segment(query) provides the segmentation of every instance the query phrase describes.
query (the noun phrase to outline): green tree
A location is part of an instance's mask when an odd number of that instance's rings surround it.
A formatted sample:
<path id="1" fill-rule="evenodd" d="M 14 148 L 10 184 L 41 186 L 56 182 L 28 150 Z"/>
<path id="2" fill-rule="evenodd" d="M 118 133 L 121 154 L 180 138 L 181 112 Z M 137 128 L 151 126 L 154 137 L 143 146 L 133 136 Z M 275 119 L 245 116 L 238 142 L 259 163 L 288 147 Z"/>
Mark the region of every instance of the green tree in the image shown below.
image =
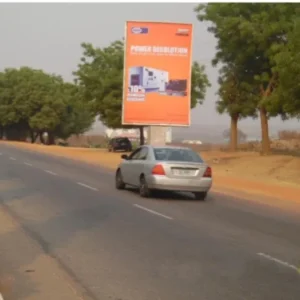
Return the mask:
<path id="1" fill-rule="evenodd" d="M 0 87 L 0 120 L 3 132 L 8 139 L 13 139 L 20 140 L 26 138 L 29 129 L 27 116 L 29 108 L 28 101 L 22 101 L 22 94 L 25 86 L 24 81 L 24 77 L 28 76 L 28 68 L 23 68 L 22 70 L 12 69 L 7 69 L 1 74 Z"/>
<path id="2" fill-rule="evenodd" d="M 70 83 L 65 83 L 59 80 L 56 83 L 54 79 L 55 84 L 53 87 L 49 87 L 48 92 L 48 98 L 39 104 L 39 106 L 36 110 L 36 113 L 32 114 L 29 121 L 30 127 L 33 131 L 38 133 L 42 141 L 43 139 L 43 134 L 47 132 L 48 138 L 48 144 L 54 144 L 56 138 L 66 139 L 73 134 L 77 135 L 83 133 L 91 127 L 95 117 L 90 108 L 90 104 L 84 102 L 81 90 L 78 86 Z"/>
<path id="3" fill-rule="evenodd" d="M 280 83 L 280 79 L 278 71 L 276 67 L 277 63 L 276 57 L 283 51 L 287 42 L 288 33 L 292 30 L 295 18 L 299 12 L 299 4 L 278 3 L 274 4 L 262 3 L 214 3 L 206 5 L 199 5 L 195 10 L 200 21 L 210 21 L 209 32 L 213 33 L 217 40 L 217 52 L 213 63 L 233 64 L 244 66 L 244 70 L 250 75 L 248 83 L 251 84 L 259 96 L 256 106 L 259 113 L 261 122 L 262 144 L 262 153 L 267 155 L 270 151 L 270 146 L 268 122 L 269 117 L 278 115 L 283 112 L 281 110 L 277 111 L 278 105 L 274 107 L 270 97 Z"/>
<path id="4" fill-rule="evenodd" d="M 231 121 L 230 130 L 230 151 L 236 151 L 238 146 L 239 139 L 238 121 L 243 118 L 249 117 L 256 117 L 256 99 L 257 95 L 252 91 L 252 87 L 247 82 L 247 75 L 243 70 L 239 70 L 236 66 L 232 66 L 228 67 L 224 66 L 220 71 L 218 96 L 220 97 L 216 103 L 217 112 L 221 114 L 226 113 L 230 116 Z"/>
<path id="5" fill-rule="evenodd" d="M 205 72 L 205 67 L 204 65 L 200 65 L 198 62 L 194 61 L 192 66 L 191 85 L 191 108 L 195 108 L 197 104 L 198 104 L 202 105 L 205 98 L 206 92 L 208 87 L 212 86 L 211 85 Z"/>
<path id="6" fill-rule="evenodd" d="M 280 111 L 283 118 L 292 117 L 300 118 L 300 17 L 295 19 L 293 30 L 288 34 L 287 42 L 282 51 L 275 56 L 276 64 L 275 72 L 276 71 L 280 80 L 278 86 L 274 93 L 272 94 L 271 101 L 272 105 L 268 104 L 268 109 L 272 112 L 273 110 Z"/>
<path id="7" fill-rule="evenodd" d="M 25 139 L 29 133 L 33 143 L 39 135 L 43 142 L 43 134 L 48 133 L 48 142 L 53 145 L 56 137 L 67 137 L 72 134 L 77 134 L 83 132 L 90 127 L 94 120 L 94 116 L 91 112 L 89 105 L 85 105 L 81 89 L 73 84 L 65 83 L 60 76 L 48 74 L 41 70 L 35 70 L 27 67 L 23 67 L 19 69 L 6 69 L 0 76 L 0 121 L 2 132 L 5 131 L 6 135 L 9 139 Z"/>
<path id="8" fill-rule="evenodd" d="M 91 128 L 92 124 L 94 123 L 95 115 L 93 111 L 90 103 L 85 103 L 82 93 L 82 88 L 76 85 L 69 83 L 65 83 L 63 88 L 65 103 L 65 108 L 63 112 L 62 117 L 59 123 L 55 128 L 54 135 L 59 138 L 66 139 L 73 134 L 77 135 L 82 134 Z"/>
<path id="9" fill-rule="evenodd" d="M 78 83 L 84 88 L 84 95 L 87 101 L 92 103 L 103 124 L 108 127 L 113 128 L 122 128 L 120 127 L 131 128 L 135 126 L 123 126 L 121 120 L 123 89 L 123 77 L 124 45 L 123 41 L 116 41 L 104 49 L 96 48 L 91 44 L 82 43 L 83 55 L 77 70 L 74 74 Z M 202 104 L 206 94 L 206 90 L 210 85 L 203 66 L 194 61 L 192 69 L 192 81 L 191 104 L 191 108 L 195 107 L 197 103 Z M 144 144 L 143 126 L 137 126 L 140 130 L 140 143 Z"/>

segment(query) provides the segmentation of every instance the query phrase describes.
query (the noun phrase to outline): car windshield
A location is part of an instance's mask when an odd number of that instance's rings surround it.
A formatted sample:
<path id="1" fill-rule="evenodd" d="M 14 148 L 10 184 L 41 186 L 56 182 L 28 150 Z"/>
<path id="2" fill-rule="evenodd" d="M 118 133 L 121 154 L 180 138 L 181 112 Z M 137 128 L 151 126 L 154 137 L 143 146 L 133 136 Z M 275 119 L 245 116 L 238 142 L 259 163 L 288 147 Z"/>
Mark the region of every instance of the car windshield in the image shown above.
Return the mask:
<path id="1" fill-rule="evenodd" d="M 116 142 L 128 142 L 128 139 L 126 138 L 116 138 Z"/>
<path id="2" fill-rule="evenodd" d="M 173 161 L 192 162 L 203 163 L 202 159 L 197 153 L 190 149 L 185 149 L 177 148 L 179 149 L 173 148 L 155 148 L 154 151 L 154 155 L 156 160 L 159 161 Z"/>

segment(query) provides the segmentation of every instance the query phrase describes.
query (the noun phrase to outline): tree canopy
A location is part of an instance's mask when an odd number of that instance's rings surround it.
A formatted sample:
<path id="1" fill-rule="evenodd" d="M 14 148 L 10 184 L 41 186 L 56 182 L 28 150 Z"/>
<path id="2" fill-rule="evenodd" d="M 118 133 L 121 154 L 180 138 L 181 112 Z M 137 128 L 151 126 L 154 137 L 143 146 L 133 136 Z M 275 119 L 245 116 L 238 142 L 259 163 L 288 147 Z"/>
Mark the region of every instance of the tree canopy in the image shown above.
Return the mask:
<path id="1" fill-rule="evenodd" d="M 50 143 L 53 143 L 55 138 L 66 138 L 72 134 L 79 134 L 87 130 L 92 124 L 94 120 L 94 115 L 89 106 L 85 104 L 80 87 L 73 84 L 64 82 L 61 77 L 52 74 L 48 74 L 41 70 L 37 70 L 27 67 L 23 67 L 19 69 L 5 69 L 0 75 L 0 117 L 1 135 L 5 134 L 8 139 L 25 139 L 29 134 L 33 143 L 39 135 L 41 138 L 44 133 L 48 134 Z"/>
<path id="2" fill-rule="evenodd" d="M 221 63 L 226 66 L 236 66 L 242 71 L 239 75 L 247 85 L 251 87 L 251 92 L 258 96 L 252 98 L 252 102 L 255 106 L 260 115 L 262 132 L 262 152 L 267 154 L 270 150 L 270 146 L 268 128 L 268 121 L 269 117 L 280 115 L 286 118 L 286 113 L 285 109 L 289 106 L 288 102 L 291 102 L 291 98 L 285 97 L 286 102 L 283 104 L 284 98 L 278 96 L 275 102 L 273 95 L 277 94 L 277 90 L 287 91 L 283 85 L 286 80 L 283 75 L 283 71 L 279 70 L 280 66 L 287 58 L 287 53 L 291 51 L 293 35 L 296 35 L 296 31 L 295 21 L 299 15 L 299 4 L 279 3 L 274 4 L 264 3 L 211 3 L 206 5 L 198 5 L 195 10 L 200 21 L 210 21 L 208 31 L 214 34 L 217 41 L 217 51 L 212 64 L 217 65 Z M 299 72 L 294 69 L 294 76 Z M 242 84 L 242 89 L 246 85 Z"/>

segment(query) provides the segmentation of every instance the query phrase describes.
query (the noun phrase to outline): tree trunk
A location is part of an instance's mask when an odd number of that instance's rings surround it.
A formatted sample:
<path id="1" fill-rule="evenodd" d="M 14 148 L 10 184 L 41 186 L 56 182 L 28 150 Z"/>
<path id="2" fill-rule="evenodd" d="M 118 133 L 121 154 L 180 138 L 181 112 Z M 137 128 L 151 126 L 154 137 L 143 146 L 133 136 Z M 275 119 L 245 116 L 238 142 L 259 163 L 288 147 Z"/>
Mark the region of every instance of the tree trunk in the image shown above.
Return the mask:
<path id="1" fill-rule="evenodd" d="M 2 141 L 4 133 L 4 129 L 1 125 L 0 130 L 0 138 Z"/>
<path id="2" fill-rule="evenodd" d="M 264 107 L 260 107 L 259 112 L 260 112 L 261 128 L 261 146 L 262 144 L 261 153 L 263 155 L 267 155 L 271 153 L 270 143 L 269 134 L 268 121 L 267 112 L 265 108 Z"/>
<path id="3" fill-rule="evenodd" d="M 230 137 L 230 150 L 234 152 L 237 151 L 238 145 L 238 116 L 236 115 L 232 116 L 231 115 L 231 120 Z"/>
<path id="4" fill-rule="evenodd" d="M 39 133 L 36 133 L 32 130 L 30 130 L 30 134 L 31 142 L 32 144 L 36 142 L 36 140 L 39 135 Z"/>
<path id="5" fill-rule="evenodd" d="M 45 140 L 43 134 L 43 132 L 40 132 L 39 135 L 40 142 L 45 145 Z"/>
<path id="6" fill-rule="evenodd" d="M 34 137 L 34 131 L 30 130 L 30 135 L 31 143 L 33 144 L 35 142 Z"/>
<path id="7" fill-rule="evenodd" d="M 268 120 L 267 111 L 266 109 L 262 104 L 259 108 L 261 124 L 261 146 L 262 144 L 261 150 L 261 154 L 264 155 L 269 155 L 271 152 L 270 142 L 269 135 Z M 265 90 L 262 84 L 260 88 L 261 92 L 261 95 L 263 99 L 270 96 L 275 81 L 277 77 L 277 73 L 274 73 L 271 78 L 266 89 Z"/>
<path id="8" fill-rule="evenodd" d="M 145 143 L 144 128 L 144 126 L 139 126 L 140 140 L 140 146 L 144 145 Z"/>
<path id="9" fill-rule="evenodd" d="M 53 133 L 49 132 L 48 133 L 48 145 L 54 145 L 55 143 L 55 137 Z"/>

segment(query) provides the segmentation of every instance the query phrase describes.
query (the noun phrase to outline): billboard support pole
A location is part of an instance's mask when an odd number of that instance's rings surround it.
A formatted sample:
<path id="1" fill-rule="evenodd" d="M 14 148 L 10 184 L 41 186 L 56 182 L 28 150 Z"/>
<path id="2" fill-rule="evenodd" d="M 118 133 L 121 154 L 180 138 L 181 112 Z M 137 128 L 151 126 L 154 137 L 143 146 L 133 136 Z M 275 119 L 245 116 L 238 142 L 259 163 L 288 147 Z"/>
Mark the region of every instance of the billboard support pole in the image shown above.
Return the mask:
<path id="1" fill-rule="evenodd" d="M 158 146 L 165 146 L 166 144 L 166 136 L 168 128 L 169 127 L 163 126 L 149 126 L 148 129 L 148 143 L 149 145 Z"/>

